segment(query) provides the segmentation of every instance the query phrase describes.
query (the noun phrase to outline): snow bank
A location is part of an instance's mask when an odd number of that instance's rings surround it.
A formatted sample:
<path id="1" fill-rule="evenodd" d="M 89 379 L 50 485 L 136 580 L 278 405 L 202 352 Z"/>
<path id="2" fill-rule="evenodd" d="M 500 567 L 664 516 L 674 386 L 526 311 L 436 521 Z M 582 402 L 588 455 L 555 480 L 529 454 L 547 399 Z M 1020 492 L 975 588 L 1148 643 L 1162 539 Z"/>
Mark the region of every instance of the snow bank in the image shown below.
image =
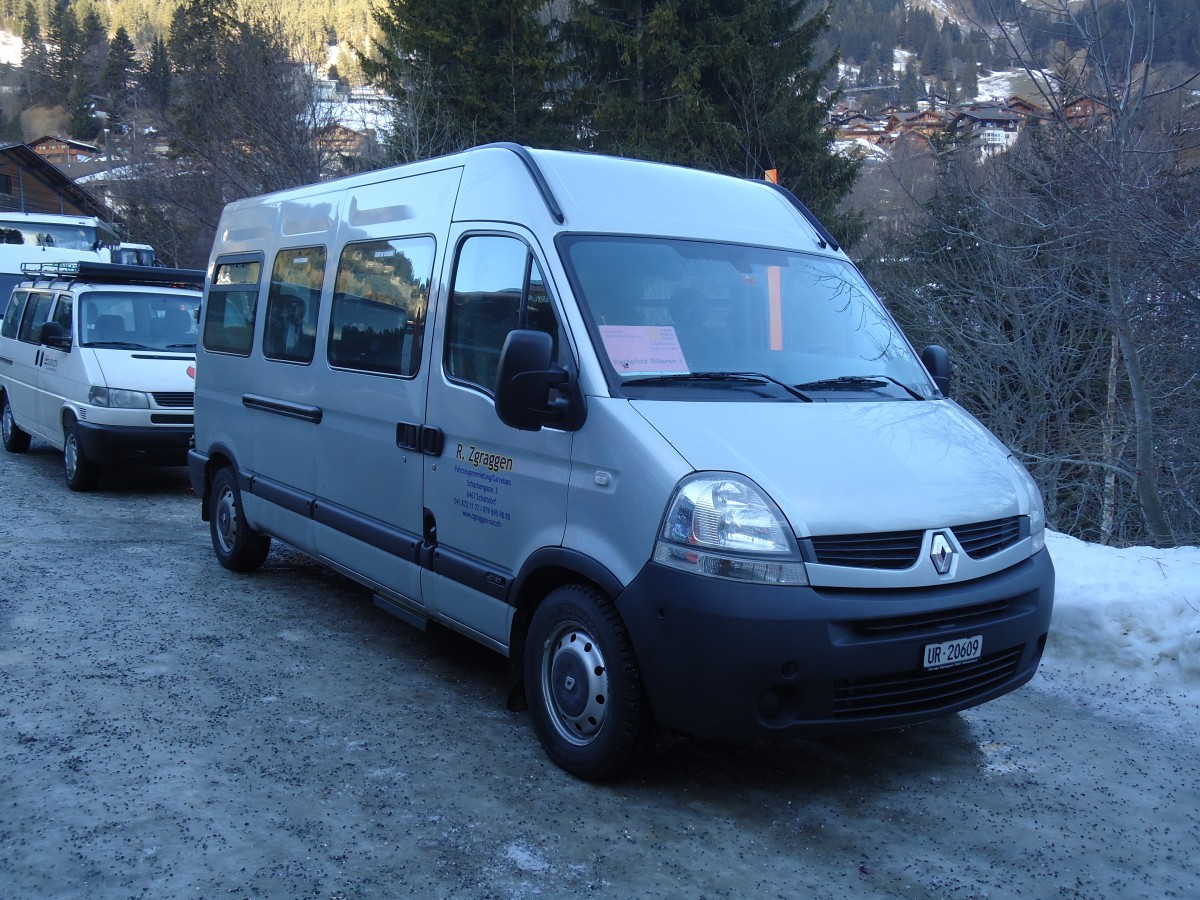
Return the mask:
<path id="1" fill-rule="evenodd" d="M 1200 726 L 1200 547 L 1187 547 L 1162 550 L 1143 547 L 1119 549 L 1089 544 L 1062 534 L 1048 533 L 1047 541 L 1057 572 L 1055 607 L 1047 646 L 1041 667 L 1028 688 L 1059 696 L 1068 702 L 1117 721 L 1151 722 L 1161 732 L 1193 737 Z"/>

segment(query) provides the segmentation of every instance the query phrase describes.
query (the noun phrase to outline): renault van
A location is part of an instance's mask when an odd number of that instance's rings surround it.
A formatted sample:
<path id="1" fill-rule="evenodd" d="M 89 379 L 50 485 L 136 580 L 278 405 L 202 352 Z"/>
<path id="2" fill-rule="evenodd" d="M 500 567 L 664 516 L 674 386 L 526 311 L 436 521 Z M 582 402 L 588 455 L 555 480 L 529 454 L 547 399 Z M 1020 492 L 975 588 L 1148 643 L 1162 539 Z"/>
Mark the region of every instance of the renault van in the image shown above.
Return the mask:
<path id="1" fill-rule="evenodd" d="M 625 771 L 656 725 L 709 738 L 735 740 L 905 726 L 994 699 L 1032 678 L 1047 640 L 1054 584 L 1038 490 L 1014 455 L 948 397 L 948 360 L 939 347 L 917 354 L 832 236 L 797 198 L 775 185 L 644 162 L 501 145 L 233 203 L 224 210 L 208 267 L 197 366 L 195 447 L 188 462 L 217 560 L 234 571 L 257 568 L 277 538 L 371 588 L 380 607 L 419 627 L 439 622 L 510 658 L 512 706 L 527 702 L 536 734 L 552 761 L 579 777 L 603 780 Z"/>
<path id="2" fill-rule="evenodd" d="M 24 265 L 25 279 L 17 284 L 0 330 L 0 428 L 6 450 L 16 453 L 27 451 L 33 434 L 64 451 L 64 475 L 69 488 L 82 492 L 96 487 L 103 467 L 135 464 L 185 466 L 192 435 L 195 354 L 203 271 L 80 262 Z"/>

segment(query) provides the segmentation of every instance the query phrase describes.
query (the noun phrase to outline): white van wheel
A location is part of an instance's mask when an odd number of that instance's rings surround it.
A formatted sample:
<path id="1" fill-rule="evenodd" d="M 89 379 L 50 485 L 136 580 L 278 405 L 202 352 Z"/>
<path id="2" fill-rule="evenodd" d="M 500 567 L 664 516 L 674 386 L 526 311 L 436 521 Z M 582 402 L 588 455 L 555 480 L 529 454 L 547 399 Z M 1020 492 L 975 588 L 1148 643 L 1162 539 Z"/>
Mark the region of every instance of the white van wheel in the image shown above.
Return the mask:
<path id="1" fill-rule="evenodd" d="M 235 474 L 229 467 L 223 467 L 214 476 L 210 492 L 209 524 L 213 548 L 219 562 L 228 570 L 245 572 L 258 568 L 265 561 L 270 549 L 270 537 L 253 531 L 243 515 L 240 494 Z"/>
<path id="2" fill-rule="evenodd" d="M 16 424 L 6 395 L 0 395 L 0 432 L 2 432 L 3 444 L 6 450 L 15 453 L 22 453 L 27 451 L 30 445 L 30 435 L 24 431 Z"/>
<path id="3" fill-rule="evenodd" d="M 650 730 L 638 669 L 632 646 L 619 615 L 597 588 L 573 583 L 553 590 L 533 615 L 526 644 L 525 677 L 527 696 L 535 730 L 548 756 L 563 769 L 586 780 L 602 780 L 618 776 L 634 761 Z"/>
<path id="4" fill-rule="evenodd" d="M 100 469 L 92 460 L 88 458 L 79 441 L 77 422 L 68 417 L 64 424 L 64 472 L 66 483 L 71 490 L 83 492 L 93 490 L 99 481 Z"/>

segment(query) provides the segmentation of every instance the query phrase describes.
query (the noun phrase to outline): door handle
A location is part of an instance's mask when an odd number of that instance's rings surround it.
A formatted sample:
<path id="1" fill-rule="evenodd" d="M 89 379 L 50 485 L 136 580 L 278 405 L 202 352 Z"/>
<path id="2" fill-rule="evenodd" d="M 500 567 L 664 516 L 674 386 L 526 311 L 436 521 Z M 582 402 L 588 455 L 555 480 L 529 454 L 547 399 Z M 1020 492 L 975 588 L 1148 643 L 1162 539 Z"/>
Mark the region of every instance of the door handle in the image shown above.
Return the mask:
<path id="1" fill-rule="evenodd" d="M 397 446 L 403 449 L 436 457 L 441 454 L 444 443 L 444 436 L 441 429 L 430 427 L 415 423 L 399 422 L 397 426 L 396 439 Z"/>

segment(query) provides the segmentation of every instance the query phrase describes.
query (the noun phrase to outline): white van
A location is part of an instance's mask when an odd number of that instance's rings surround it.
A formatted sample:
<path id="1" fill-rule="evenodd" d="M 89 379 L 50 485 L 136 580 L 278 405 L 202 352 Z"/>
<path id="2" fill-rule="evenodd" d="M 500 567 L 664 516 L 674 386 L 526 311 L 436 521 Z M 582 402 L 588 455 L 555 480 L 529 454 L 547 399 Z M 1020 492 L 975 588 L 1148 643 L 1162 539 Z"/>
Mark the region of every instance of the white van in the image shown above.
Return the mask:
<path id="1" fill-rule="evenodd" d="M 195 358 L 200 298 L 204 275 L 202 271 L 80 262 L 25 265 L 25 279 L 16 286 L 0 330 L 0 421 L 5 449 L 17 454 L 26 451 L 34 434 L 64 451 L 64 472 L 68 486 L 75 491 L 95 488 L 103 466 L 136 464 L 185 465 L 192 435 Z"/>
<path id="2" fill-rule="evenodd" d="M 1026 471 L 996 439 L 945 395 L 948 362 L 939 347 L 919 358 L 835 241 L 798 200 L 775 186 L 651 163 L 501 145 L 230 204 L 220 222 L 206 280 L 191 473 L 219 562 L 234 570 L 254 569 L 276 537 L 372 588 L 378 605 L 415 625 L 440 622 L 510 657 L 514 706 L 526 698 L 537 734 L 553 761 L 585 779 L 613 777 L 632 761 L 654 723 L 700 736 L 733 740 L 903 726 L 996 698 L 1032 678 L 1047 638 L 1054 584 L 1039 493 Z"/>

